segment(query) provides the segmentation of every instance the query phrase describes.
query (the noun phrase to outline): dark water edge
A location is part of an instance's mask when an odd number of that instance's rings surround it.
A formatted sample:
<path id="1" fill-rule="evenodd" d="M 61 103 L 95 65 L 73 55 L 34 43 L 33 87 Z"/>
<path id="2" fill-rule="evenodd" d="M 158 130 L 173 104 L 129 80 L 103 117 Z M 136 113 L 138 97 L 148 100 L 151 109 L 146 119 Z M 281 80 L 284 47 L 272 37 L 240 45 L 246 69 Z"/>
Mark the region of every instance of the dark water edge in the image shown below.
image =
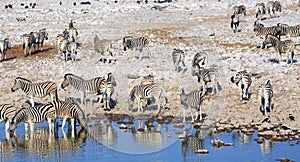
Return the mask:
<path id="1" fill-rule="evenodd" d="M 94 137 L 84 134 L 77 130 L 76 137 L 72 138 L 71 133 L 65 128 L 66 133 L 65 135 L 59 130 L 58 135 L 53 141 L 54 145 L 49 144 L 47 122 L 36 125 L 37 134 L 41 135 L 36 137 L 31 137 L 34 140 L 26 141 L 26 138 L 31 138 L 25 136 L 23 123 L 19 125 L 17 131 L 18 139 L 14 143 L 9 140 L 5 139 L 5 131 L 0 131 L 0 161 L 119 161 L 202 161 L 200 162 L 210 161 L 266 161 L 264 162 L 276 161 L 282 158 L 287 158 L 296 161 L 300 161 L 300 145 L 298 141 L 280 142 L 273 142 L 269 140 L 263 139 L 263 143 L 257 143 L 258 136 L 256 131 L 252 136 L 248 136 L 238 131 L 233 131 L 230 133 L 212 134 L 206 131 L 192 130 L 191 136 L 187 135 L 182 141 L 177 138 L 179 136 L 173 132 L 181 132 L 171 124 L 163 124 L 163 128 L 161 132 L 170 131 L 166 137 L 162 132 L 163 139 L 172 141 L 165 147 L 155 143 L 149 143 L 149 145 L 156 147 L 154 152 L 148 152 L 142 153 L 144 149 L 149 147 L 130 140 L 133 138 L 127 136 L 132 134 L 130 131 L 120 131 L 118 122 L 113 122 L 109 130 L 100 126 L 98 130 L 104 130 L 102 135 L 98 137 Z M 216 147 L 212 146 L 212 141 L 217 139 L 234 145 L 228 146 Z M 137 152 L 125 153 L 127 148 L 134 148 L 141 149 L 141 152 Z M 199 149 L 209 150 L 209 154 L 198 154 L 194 152 Z M 4 123 L 0 123 L 0 130 L 4 130 Z M 122 143 L 124 140 L 129 142 L 127 146 Z M 113 133 L 116 138 L 110 139 Z M 157 128 L 157 123 L 154 122 L 154 127 Z M 190 129 L 186 132 L 189 134 Z"/>

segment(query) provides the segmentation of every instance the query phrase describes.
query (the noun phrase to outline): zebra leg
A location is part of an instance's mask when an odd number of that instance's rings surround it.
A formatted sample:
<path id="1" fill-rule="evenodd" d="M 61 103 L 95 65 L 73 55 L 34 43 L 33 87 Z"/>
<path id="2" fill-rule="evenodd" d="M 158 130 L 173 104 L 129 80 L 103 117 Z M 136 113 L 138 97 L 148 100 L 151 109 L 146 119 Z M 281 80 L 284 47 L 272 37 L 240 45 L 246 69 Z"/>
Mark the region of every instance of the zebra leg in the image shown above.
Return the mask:
<path id="1" fill-rule="evenodd" d="M 8 120 L 7 119 L 5 126 L 5 131 L 7 131 L 10 125 L 10 121 Z"/>
<path id="2" fill-rule="evenodd" d="M 75 119 L 73 118 L 69 119 L 71 120 L 71 127 L 74 131 L 76 127 L 75 126 Z"/>
<path id="3" fill-rule="evenodd" d="M 50 118 L 46 119 L 48 120 L 49 130 L 50 133 L 52 133 L 54 129 L 54 127 L 52 123 L 52 119 Z"/>
<path id="4" fill-rule="evenodd" d="M 32 122 L 28 123 L 30 124 L 30 131 L 33 132 L 34 130 L 34 123 Z"/>
<path id="5" fill-rule="evenodd" d="M 63 118 L 62 125 L 61 127 L 63 131 L 67 118 L 65 118 L 67 117 Z"/>
<path id="6" fill-rule="evenodd" d="M 281 62 L 281 54 L 278 50 L 277 55 L 279 65 Z"/>
<path id="7" fill-rule="evenodd" d="M 25 132 L 28 132 L 28 123 L 24 123 Z"/>
<path id="8" fill-rule="evenodd" d="M 186 111 L 184 107 L 183 108 L 183 123 L 187 122 L 186 121 Z"/>
<path id="9" fill-rule="evenodd" d="M 32 107 L 34 107 L 34 103 L 33 96 L 30 96 L 30 102 Z"/>
<path id="10" fill-rule="evenodd" d="M 242 88 L 240 91 L 240 101 L 244 100 L 243 99 L 244 94 L 244 90 Z"/>

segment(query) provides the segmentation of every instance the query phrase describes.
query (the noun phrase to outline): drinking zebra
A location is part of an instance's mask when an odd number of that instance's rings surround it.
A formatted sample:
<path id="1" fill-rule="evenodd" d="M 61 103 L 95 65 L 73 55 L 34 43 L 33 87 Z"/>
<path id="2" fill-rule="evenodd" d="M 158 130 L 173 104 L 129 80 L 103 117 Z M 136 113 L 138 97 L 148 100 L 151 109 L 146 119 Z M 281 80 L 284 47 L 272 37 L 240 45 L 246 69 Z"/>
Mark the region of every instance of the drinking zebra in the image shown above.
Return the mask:
<path id="1" fill-rule="evenodd" d="M 271 35 L 267 35 L 265 40 L 264 40 L 262 48 L 266 47 L 264 46 L 270 43 L 274 47 L 277 54 L 278 62 L 279 64 L 281 61 L 281 54 L 284 53 L 287 55 L 287 59 L 286 63 L 288 64 L 288 60 L 290 60 L 292 65 L 293 65 L 294 52 L 295 46 L 294 42 L 290 40 L 288 40 L 280 41 L 278 38 Z"/>
<path id="2" fill-rule="evenodd" d="M 27 108 L 23 108 L 21 109 L 17 112 L 16 113 L 12 120 L 10 128 L 10 132 L 12 135 L 15 131 L 17 127 L 17 126 L 20 122 L 24 122 L 25 128 L 25 132 L 27 132 L 28 128 L 28 124 L 30 125 L 30 129 L 32 133 L 34 130 L 34 124 L 37 123 L 44 122 L 42 121 L 47 120 L 49 125 L 49 132 L 53 132 L 52 131 L 54 128 L 54 126 L 52 122 L 52 118 L 56 118 L 55 108 L 54 108 L 52 104 L 40 104 L 42 105 Z"/>
<path id="3" fill-rule="evenodd" d="M 161 105 L 162 99 L 164 99 L 166 104 L 168 101 L 165 95 L 164 89 L 160 87 L 155 83 L 151 83 L 153 84 L 138 85 L 133 87 L 129 95 L 128 103 L 129 105 L 129 109 L 130 111 L 133 107 L 133 103 L 137 102 L 138 111 L 141 112 L 141 111 L 143 112 L 144 111 L 142 105 L 143 100 L 148 100 L 149 98 L 152 102 L 154 100 L 157 104 L 158 107 L 157 114 L 161 111 Z"/>
<path id="4" fill-rule="evenodd" d="M 105 78 L 101 77 L 94 78 L 92 79 L 86 80 L 73 74 L 68 73 L 64 75 L 64 80 L 61 85 L 61 88 L 64 89 L 68 86 L 70 85 L 71 86 L 75 89 L 79 91 L 81 94 L 81 104 L 87 105 L 86 104 L 86 94 L 95 94 L 99 95 L 99 93 L 102 94 L 105 90 L 104 84 L 105 80 Z M 98 99 L 99 103 L 101 102 L 102 96 L 101 94 Z"/>
<path id="5" fill-rule="evenodd" d="M 300 36 L 300 25 L 290 26 L 286 24 L 284 24 L 278 23 L 277 26 L 278 27 L 278 31 L 280 31 L 280 35 L 287 35 L 289 39 L 292 37 L 296 37 Z"/>
<path id="6" fill-rule="evenodd" d="M 46 28 L 42 28 L 44 29 L 41 29 L 37 32 L 35 32 L 33 33 L 36 41 L 37 47 L 38 45 L 38 50 L 43 51 L 42 47 L 43 49 L 44 40 L 48 40 L 48 31 L 47 33 Z"/>
<path id="7" fill-rule="evenodd" d="M 192 117 L 193 122 L 197 120 L 199 115 L 200 117 L 200 122 L 202 119 L 202 114 L 201 105 L 203 101 L 204 93 L 200 90 L 195 90 L 191 92 L 186 94 L 183 88 L 181 89 L 180 98 L 180 102 L 183 107 L 183 121 L 185 124 L 186 113 L 186 109 L 189 109 L 190 113 L 194 108 L 197 112 L 196 114 L 196 118 L 195 120 L 193 114 Z"/>
<path id="8" fill-rule="evenodd" d="M 250 85 L 252 84 L 252 80 L 249 73 L 245 70 L 244 71 L 240 71 L 235 74 L 235 75 L 231 77 L 231 82 L 236 84 L 240 90 L 240 99 L 241 101 L 246 98 L 247 99 L 251 98 L 250 97 L 249 90 Z"/>
<path id="9" fill-rule="evenodd" d="M 177 49 L 173 49 L 172 55 L 174 66 L 175 64 L 175 71 L 179 72 L 180 71 L 179 66 L 180 62 L 185 69 L 186 66 L 184 60 L 185 62 L 185 54 L 183 50 Z"/>
<path id="10" fill-rule="evenodd" d="M 240 6 L 235 5 L 234 7 L 233 5 L 233 14 L 244 14 L 242 15 L 246 16 L 246 7 L 244 5 L 240 5 Z"/>
<path id="11" fill-rule="evenodd" d="M 270 19 L 272 17 L 271 13 L 271 11 L 274 16 L 275 14 L 275 12 L 281 12 L 281 5 L 279 1 L 269 1 L 268 3 L 267 1 L 267 6 L 266 6 L 269 16 L 270 14 Z"/>
<path id="12" fill-rule="evenodd" d="M 109 40 L 105 39 L 100 40 L 98 36 L 96 35 L 95 34 L 94 41 L 94 50 L 102 55 L 107 55 L 107 54 L 111 56 L 113 56 L 113 54 L 111 50 L 112 46 L 111 42 Z"/>
<path id="13" fill-rule="evenodd" d="M 103 97 L 105 101 L 105 110 L 109 110 L 111 109 L 110 107 L 110 103 L 111 97 L 114 92 L 114 87 L 117 85 L 115 80 L 112 74 L 113 73 L 108 73 L 107 78 L 102 82 L 102 86 L 98 92 L 98 95 L 104 96 Z"/>
<path id="14" fill-rule="evenodd" d="M 29 51 L 29 55 L 31 56 L 31 51 L 33 46 L 34 48 L 34 52 L 36 49 L 36 40 L 33 32 L 29 33 L 31 34 L 23 34 L 22 37 L 22 41 L 24 53 L 24 56 L 27 56 L 26 50 L 28 47 Z"/>
<path id="15" fill-rule="evenodd" d="M 0 61 L 2 61 L 6 60 L 6 57 L 7 49 L 10 49 L 11 48 L 11 44 L 10 43 L 9 38 L 5 38 L 5 39 L 0 41 L 0 52 L 1 54 Z"/>
<path id="16" fill-rule="evenodd" d="M 17 77 L 15 80 L 13 87 L 11 89 L 12 92 L 14 92 L 20 89 L 27 95 L 30 96 L 30 102 L 32 107 L 34 107 L 34 102 L 33 97 L 35 97 L 42 98 L 50 94 L 51 100 L 52 103 L 54 100 L 58 100 L 57 86 L 56 85 L 54 82 L 49 81 L 38 83 L 32 83 L 31 81 L 21 77 Z"/>
<path id="17" fill-rule="evenodd" d="M 209 68 L 207 69 L 203 69 L 199 70 L 199 72 L 197 74 L 198 79 L 198 83 L 201 83 L 202 85 L 204 95 L 207 91 L 206 86 L 208 82 L 211 82 L 212 84 L 212 91 L 214 94 L 218 94 L 219 89 L 218 88 L 219 83 L 218 80 L 218 73 L 217 69 L 213 68 Z"/>
<path id="18" fill-rule="evenodd" d="M 151 55 L 149 47 L 149 42 L 148 38 L 144 37 L 140 37 L 134 38 L 130 36 L 127 36 L 123 38 L 123 43 L 124 51 L 128 50 L 126 49 L 134 50 L 138 50 L 140 51 L 140 55 L 139 58 L 142 59 L 141 55 L 143 48 L 146 48 L 147 50 L 149 59 L 151 59 Z"/>
<path id="19" fill-rule="evenodd" d="M 263 3 L 258 3 L 255 5 L 256 11 L 256 17 L 257 19 L 259 15 L 260 19 L 261 20 L 262 20 L 262 16 L 267 13 L 266 12 L 265 4 Z"/>
<path id="20" fill-rule="evenodd" d="M 65 61 L 68 61 L 68 57 L 70 53 L 71 60 L 74 61 L 72 62 L 76 61 L 76 56 L 80 46 L 79 45 L 78 43 L 74 42 L 70 42 L 69 40 L 65 39 L 63 39 L 60 43 L 60 51 L 64 53 L 65 59 Z"/>
<path id="21" fill-rule="evenodd" d="M 58 100 L 53 102 L 53 105 L 56 111 L 56 117 L 59 118 L 63 118 L 62 127 L 63 130 L 67 119 L 70 119 L 71 121 L 71 125 L 72 129 L 75 129 L 75 120 L 78 120 L 79 123 L 83 129 L 85 129 L 87 125 L 85 115 L 81 108 L 80 108 L 78 104 L 74 103 L 75 102 L 63 101 Z M 56 125 L 56 122 L 53 123 Z"/>
<path id="22" fill-rule="evenodd" d="M 196 53 L 194 57 L 193 56 L 191 71 L 192 69 L 192 76 L 198 76 L 198 74 L 201 69 L 205 69 L 207 66 L 207 56 L 206 54 L 202 54 L 198 52 L 199 53 Z"/>
<path id="23" fill-rule="evenodd" d="M 16 107 L 15 107 L 12 105 L 7 104 L 3 104 L 1 105 L 0 106 L 0 122 L 4 122 L 2 121 L 6 122 L 5 127 L 5 131 L 7 131 L 14 116 L 16 112 Z"/>
<path id="24" fill-rule="evenodd" d="M 260 109 L 263 113 L 263 115 L 266 115 L 267 109 L 271 110 L 271 105 L 273 94 L 272 86 L 270 82 L 270 80 L 268 80 L 264 83 L 266 84 L 261 84 L 257 90 L 257 96 L 260 103 Z"/>

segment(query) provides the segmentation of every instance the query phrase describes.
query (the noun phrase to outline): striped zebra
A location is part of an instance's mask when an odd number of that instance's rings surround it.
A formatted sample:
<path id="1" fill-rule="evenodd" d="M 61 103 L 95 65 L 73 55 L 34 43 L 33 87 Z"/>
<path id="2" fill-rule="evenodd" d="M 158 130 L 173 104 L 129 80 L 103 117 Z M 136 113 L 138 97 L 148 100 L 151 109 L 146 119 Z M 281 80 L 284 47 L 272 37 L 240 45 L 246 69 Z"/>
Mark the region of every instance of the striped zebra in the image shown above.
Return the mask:
<path id="1" fill-rule="evenodd" d="M 130 36 L 127 36 L 123 38 L 123 43 L 124 51 L 128 50 L 126 49 L 134 50 L 138 50 L 140 51 L 140 55 L 139 58 L 142 59 L 141 55 L 143 48 L 146 48 L 147 50 L 149 59 L 151 59 L 151 55 L 149 47 L 149 39 L 145 37 L 140 37 L 134 38 Z"/>
<path id="2" fill-rule="evenodd" d="M 260 17 L 260 20 L 262 20 L 262 17 L 265 13 L 266 15 L 266 8 L 264 3 L 258 3 L 255 5 L 256 11 L 256 18 Z"/>
<path id="3" fill-rule="evenodd" d="M 231 77 L 231 82 L 236 84 L 240 90 L 240 99 L 241 101 L 246 98 L 247 99 L 251 98 L 250 97 L 249 90 L 250 85 L 252 84 L 252 80 L 249 73 L 245 70 L 244 71 L 240 71 L 235 74 L 235 75 Z"/>
<path id="4" fill-rule="evenodd" d="M 68 38 L 69 38 L 71 42 L 76 42 L 76 39 L 78 35 L 78 31 L 77 30 L 73 25 L 72 19 L 69 25 L 68 34 Z"/>
<path id="5" fill-rule="evenodd" d="M 202 112 L 201 107 L 203 100 L 204 95 L 203 94 L 202 90 L 195 90 L 191 92 L 186 94 L 183 88 L 181 89 L 180 98 L 180 102 L 183 107 L 183 121 L 185 124 L 186 113 L 186 109 L 189 109 L 190 113 L 194 108 L 197 111 L 195 120 L 193 115 L 192 114 L 192 119 L 194 123 L 198 118 L 199 115 L 200 117 L 200 121 L 202 121 Z"/>
<path id="6" fill-rule="evenodd" d="M 58 99 L 57 87 L 55 83 L 50 81 L 43 82 L 39 83 L 32 83 L 31 81 L 21 77 L 17 77 L 15 80 L 13 87 L 11 89 L 12 92 L 14 92 L 20 89 L 27 95 L 30 96 L 30 102 L 32 107 L 34 107 L 34 102 L 33 97 L 43 98 L 44 97 L 48 95 L 50 95 L 51 99 L 51 102 Z"/>
<path id="7" fill-rule="evenodd" d="M 266 6 L 269 16 L 270 14 L 270 19 L 272 16 L 273 15 L 275 15 L 275 12 L 281 12 L 281 5 L 279 1 L 269 1 L 269 3 L 268 1 Z M 272 12 L 272 15 L 271 14 Z"/>
<path id="8" fill-rule="evenodd" d="M 52 104 L 40 104 L 42 105 L 27 108 L 23 108 L 21 109 L 17 112 L 16 113 L 12 120 L 10 128 L 10 132 L 12 135 L 15 131 L 17 127 L 17 126 L 20 122 L 24 122 L 25 128 L 26 133 L 28 129 L 28 124 L 30 125 L 30 129 L 32 133 L 34 130 L 34 124 L 37 123 L 44 122 L 42 121 L 47 120 L 49 125 L 49 132 L 53 132 L 52 131 L 54 128 L 54 126 L 52 122 L 52 118 L 56 118 L 56 113 L 55 109 Z"/>
<path id="9" fill-rule="evenodd" d="M 289 39 L 292 37 L 296 37 L 300 36 L 300 25 L 290 26 L 286 24 L 284 24 L 278 23 L 277 26 L 278 27 L 278 31 L 280 31 L 280 35 L 287 35 Z"/>
<path id="10" fill-rule="evenodd" d="M 141 111 L 143 112 L 142 102 L 145 100 L 149 100 L 148 99 L 157 103 L 158 108 L 157 115 L 161 110 L 161 105 L 162 99 L 164 99 L 166 104 L 168 101 L 165 95 L 164 89 L 160 87 L 155 83 L 151 83 L 153 84 L 138 85 L 133 87 L 129 95 L 128 103 L 129 105 L 129 109 L 130 111 L 133 107 L 133 103 L 137 102 L 138 111 L 141 112 Z"/>
<path id="11" fill-rule="evenodd" d="M 198 52 L 199 53 L 196 53 L 194 57 L 193 56 L 191 71 L 192 69 L 192 76 L 198 76 L 199 71 L 202 69 L 206 69 L 207 65 L 207 56 L 206 54 L 202 54 Z"/>
<path id="12" fill-rule="evenodd" d="M 31 56 L 31 52 L 33 46 L 34 47 L 34 51 L 36 51 L 36 40 L 33 32 L 29 33 L 31 34 L 23 34 L 22 37 L 22 43 L 24 52 L 24 56 L 27 56 L 26 50 L 28 47 L 29 51 L 29 55 Z"/>
<path id="13" fill-rule="evenodd" d="M 270 80 L 268 80 L 264 83 L 266 84 L 261 84 L 257 90 L 257 95 L 260 105 L 260 109 L 263 113 L 263 115 L 266 115 L 267 109 L 271 110 L 271 105 L 273 94 L 272 86 L 270 82 Z"/>
<path id="14" fill-rule="evenodd" d="M 66 61 L 68 61 L 68 57 L 70 54 L 71 59 L 73 62 L 76 61 L 76 56 L 80 46 L 79 47 L 79 43 L 73 42 L 68 41 L 70 40 L 64 39 L 60 42 L 60 50 L 63 54 L 64 52 L 65 60 Z"/>
<path id="15" fill-rule="evenodd" d="M 257 21 L 255 21 L 254 24 L 254 31 L 255 35 L 260 37 L 261 39 L 265 39 L 267 35 L 272 35 L 279 38 L 280 40 L 280 34 L 281 32 L 279 31 L 277 26 L 265 27 L 263 27 L 265 26 Z M 261 46 L 262 48 L 262 45 Z"/>
<path id="16" fill-rule="evenodd" d="M 108 111 L 112 108 L 110 108 L 110 103 L 111 97 L 114 92 L 114 87 L 117 85 L 115 80 L 112 74 L 113 73 L 108 73 L 108 74 L 104 81 L 102 82 L 100 90 L 98 91 L 98 95 L 100 95 L 104 98 L 105 102 L 105 110 L 109 110 Z"/>
<path id="17" fill-rule="evenodd" d="M 42 47 L 43 49 L 44 40 L 48 40 L 48 31 L 47 33 L 46 28 L 42 28 L 44 29 L 40 29 L 38 32 L 35 32 L 33 33 L 36 40 L 37 48 L 38 50 L 43 51 Z"/>
<path id="18" fill-rule="evenodd" d="M 244 14 L 242 15 L 246 16 L 246 7 L 243 5 L 241 5 L 239 6 L 236 5 L 232 7 L 234 8 L 231 10 L 233 10 L 233 14 Z"/>
<path id="19" fill-rule="evenodd" d="M 281 61 L 281 54 L 284 53 L 287 55 L 287 59 L 286 62 L 288 65 L 288 60 L 290 60 L 292 65 L 293 65 L 294 53 L 295 45 L 293 41 L 289 40 L 280 41 L 278 38 L 271 35 L 267 35 L 265 40 L 264 40 L 262 48 L 263 48 L 268 44 L 272 44 L 273 48 L 274 47 L 277 54 L 278 62 L 279 64 Z"/>
<path id="20" fill-rule="evenodd" d="M 5 131 L 7 131 L 9 127 L 12 120 L 12 119 L 16 113 L 16 107 L 12 106 L 14 105 L 7 104 L 3 104 L 1 105 L 0 106 L 0 122 L 4 122 L 2 121 L 6 122 L 5 127 Z"/>
<path id="21" fill-rule="evenodd" d="M 239 32 L 238 27 L 240 22 L 239 17 L 238 15 L 234 14 L 231 16 L 231 28 L 232 28 L 234 33 Z"/>
<path id="22" fill-rule="evenodd" d="M 179 72 L 180 71 L 179 64 L 181 63 L 184 68 L 186 67 L 184 60 L 185 62 L 185 54 L 183 50 L 177 49 L 173 49 L 172 56 L 173 62 L 175 66 L 175 71 Z"/>
<path id="23" fill-rule="evenodd" d="M 94 94 L 103 93 L 105 90 L 104 86 L 105 78 L 101 77 L 94 78 L 92 79 L 86 80 L 73 74 L 68 73 L 64 75 L 64 80 L 61 85 L 61 88 L 64 89 L 68 86 L 70 85 L 71 86 L 75 89 L 79 91 L 81 94 L 81 104 L 87 105 L 86 104 L 86 94 Z M 98 99 L 99 102 L 99 104 L 102 98 L 102 95 L 100 95 Z"/>
<path id="24" fill-rule="evenodd" d="M 79 123 L 83 129 L 85 129 L 87 125 L 87 123 L 85 115 L 81 108 L 80 108 L 78 104 L 74 103 L 75 102 L 63 101 L 58 100 L 53 102 L 53 105 L 56 111 L 56 118 L 63 118 L 62 127 L 63 130 L 67 119 L 71 119 L 71 126 L 74 130 L 75 128 L 75 120 L 78 120 Z M 56 126 L 56 123 L 55 124 Z"/>
<path id="25" fill-rule="evenodd" d="M 219 85 L 218 78 L 218 73 L 217 69 L 213 68 L 210 68 L 206 69 L 201 69 L 198 74 L 197 76 L 198 78 L 198 83 L 201 83 L 202 85 L 204 95 L 207 91 L 206 86 L 208 82 L 211 82 L 212 84 L 212 92 L 214 92 L 214 94 L 218 94 L 218 89 L 219 91 L 218 86 Z"/>
<path id="26" fill-rule="evenodd" d="M 97 53 L 101 53 L 100 54 L 105 56 L 106 55 L 114 56 L 111 50 L 112 46 L 111 41 L 110 41 L 106 39 L 102 39 L 101 41 L 97 35 L 95 35 L 94 40 L 94 49 Z"/>
<path id="27" fill-rule="evenodd" d="M 9 40 L 9 38 L 5 38 L 5 39 L 0 41 L 0 51 L 1 55 L 0 60 L 1 61 L 7 60 L 6 59 L 7 50 L 11 48 L 11 44 Z"/>

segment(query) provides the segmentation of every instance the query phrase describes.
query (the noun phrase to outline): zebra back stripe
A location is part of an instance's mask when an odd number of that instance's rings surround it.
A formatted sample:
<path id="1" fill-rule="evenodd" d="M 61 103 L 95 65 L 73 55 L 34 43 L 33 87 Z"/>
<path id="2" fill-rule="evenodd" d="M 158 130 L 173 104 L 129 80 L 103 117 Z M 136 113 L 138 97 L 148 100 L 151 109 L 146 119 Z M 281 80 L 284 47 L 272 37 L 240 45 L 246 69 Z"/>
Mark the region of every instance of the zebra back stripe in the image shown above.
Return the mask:
<path id="1" fill-rule="evenodd" d="M 14 116 L 16 112 L 16 108 L 12 105 L 6 104 L 2 104 L 4 105 L 0 105 L 0 122 L 7 120 L 11 120 Z"/>

